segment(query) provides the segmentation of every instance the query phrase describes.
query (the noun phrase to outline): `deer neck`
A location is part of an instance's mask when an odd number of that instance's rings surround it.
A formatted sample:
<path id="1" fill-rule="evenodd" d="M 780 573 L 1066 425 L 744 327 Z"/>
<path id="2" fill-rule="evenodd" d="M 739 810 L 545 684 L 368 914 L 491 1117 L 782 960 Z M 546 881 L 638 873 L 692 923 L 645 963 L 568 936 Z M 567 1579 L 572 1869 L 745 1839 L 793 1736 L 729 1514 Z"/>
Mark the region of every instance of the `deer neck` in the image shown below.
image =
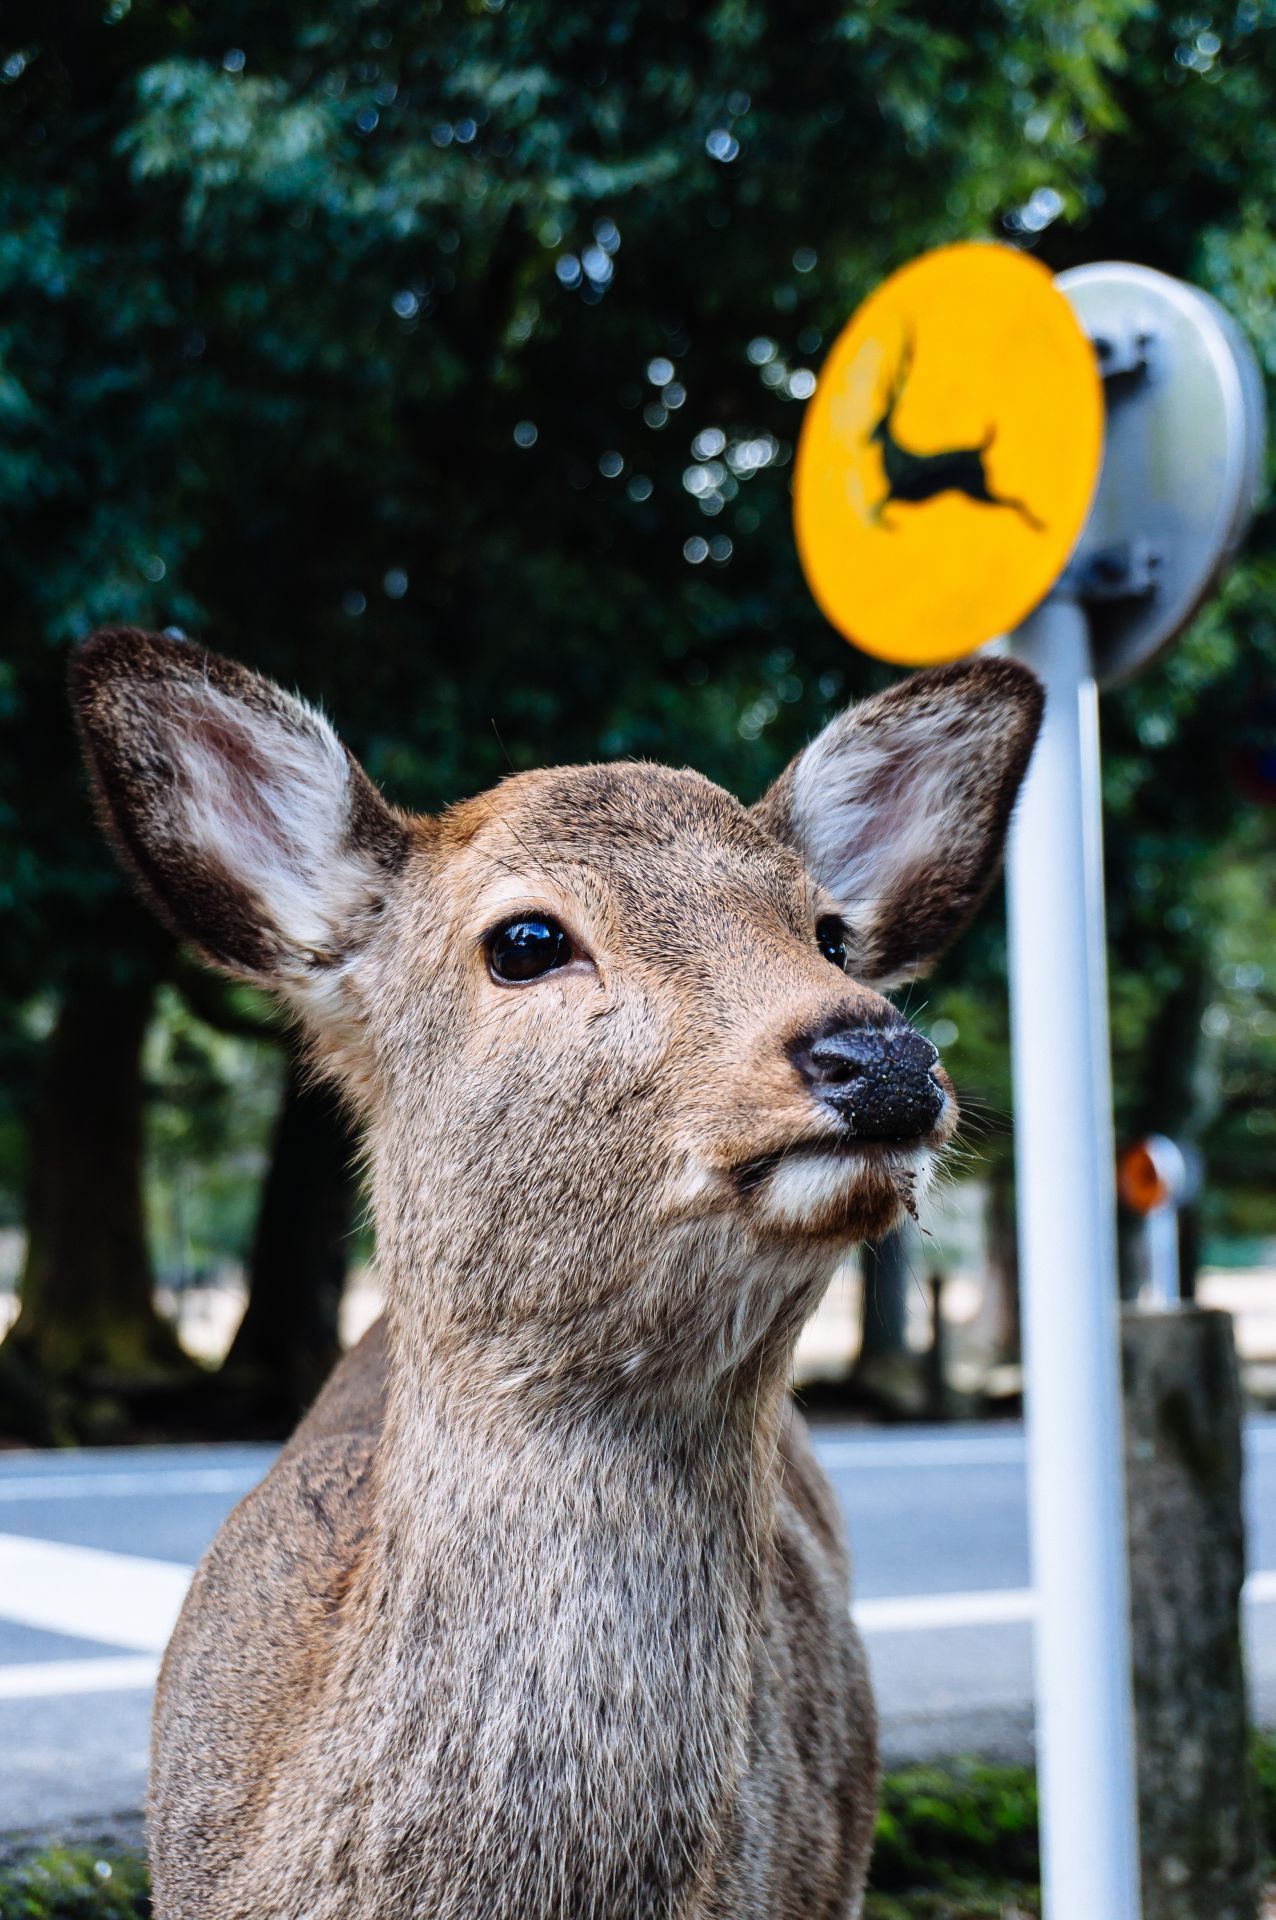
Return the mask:
<path id="1" fill-rule="evenodd" d="M 392 1336 L 392 1370 L 364 1612 L 362 1694 L 375 1691 L 378 1735 L 372 1773 L 383 1882 L 411 1889 L 419 1911 L 525 1920 L 569 1912 L 591 1920 L 682 1914 L 725 1826 L 745 1764 L 753 1663 L 773 1515 L 773 1465 L 783 1382 L 738 1386 L 697 1411 L 607 1406 L 555 1411 L 470 1389 Z"/>

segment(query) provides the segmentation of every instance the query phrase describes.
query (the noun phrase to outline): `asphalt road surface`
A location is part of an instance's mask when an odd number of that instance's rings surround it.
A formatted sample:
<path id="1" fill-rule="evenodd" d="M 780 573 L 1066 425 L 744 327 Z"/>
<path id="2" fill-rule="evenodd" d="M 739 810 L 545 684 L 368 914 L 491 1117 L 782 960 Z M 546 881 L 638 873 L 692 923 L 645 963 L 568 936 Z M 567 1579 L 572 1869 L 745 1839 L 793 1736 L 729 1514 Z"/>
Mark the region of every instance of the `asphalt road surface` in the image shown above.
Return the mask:
<path id="1" fill-rule="evenodd" d="M 156 1667 L 192 1567 L 230 1506 L 265 1472 L 272 1449 L 228 1446 L 0 1456 L 0 1832 L 131 1811 L 140 1803 L 145 1781 L 150 1694 Z M 857 1565 L 855 1606 L 872 1660 L 888 1762 L 965 1752 L 1026 1759 L 1031 1747 L 1031 1621 L 1023 1439 L 1017 1429 L 1003 1426 L 953 1429 L 819 1429 L 816 1444 L 845 1508 Z M 1257 1718 L 1276 1726 L 1276 1419 L 1255 1419 L 1246 1427 L 1250 1571 L 1246 1609 L 1251 1682 Z"/>

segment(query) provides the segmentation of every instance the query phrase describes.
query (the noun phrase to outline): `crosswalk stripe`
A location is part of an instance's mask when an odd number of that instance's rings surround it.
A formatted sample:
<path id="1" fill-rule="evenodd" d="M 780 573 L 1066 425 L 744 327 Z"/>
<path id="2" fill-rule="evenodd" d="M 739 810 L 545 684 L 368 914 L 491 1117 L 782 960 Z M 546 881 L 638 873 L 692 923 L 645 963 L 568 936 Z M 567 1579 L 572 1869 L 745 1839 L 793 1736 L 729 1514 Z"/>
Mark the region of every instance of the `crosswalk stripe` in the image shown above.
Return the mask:
<path id="1" fill-rule="evenodd" d="M 168 1641 L 191 1577 L 190 1567 L 121 1553 L 45 1541 L 12 1534 L 0 1534 L 0 1619 L 143 1653 L 158 1654 Z"/>
<path id="2" fill-rule="evenodd" d="M 0 1665 L 0 1700 L 150 1686 L 191 1578 L 191 1568 L 127 1554 L 0 1534 L 0 1620 L 125 1649 L 134 1657 L 93 1657 Z M 863 1632 L 875 1635 L 1029 1623 L 1035 1618 L 1036 1596 L 1030 1588 L 861 1597 L 851 1611 Z M 1276 1570 L 1259 1570 L 1247 1579 L 1244 1596 L 1248 1604 L 1276 1603 Z"/>
<path id="3" fill-rule="evenodd" d="M 159 1662 L 155 1656 L 124 1656 L 0 1665 L 0 1700 L 19 1700 L 102 1692 L 150 1690 L 158 1674 Z"/>
<path id="4" fill-rule="evenodd" d="M 960 1593 L 945 1593 L 861 1599 L 851 1609 L 857 1624 L 866 1633 L 892 1633 L 967 1626 L 986 1626 L 1031 1620 L 1035 1613 L 1035 1595 L 1029 1588 Z"/>
<path id="5" fill-rule="evenodd" d="M 110 1498 L 156 1497 L 162 1498 L 188 1494 L 240 1495 L 247 1492 L 261 1479 L 263 1469 L 211 1468 L 185 1470 L 83 1474 L 0 1475 L 0 1505 L 29 1502 L 96 1500 Z"/>

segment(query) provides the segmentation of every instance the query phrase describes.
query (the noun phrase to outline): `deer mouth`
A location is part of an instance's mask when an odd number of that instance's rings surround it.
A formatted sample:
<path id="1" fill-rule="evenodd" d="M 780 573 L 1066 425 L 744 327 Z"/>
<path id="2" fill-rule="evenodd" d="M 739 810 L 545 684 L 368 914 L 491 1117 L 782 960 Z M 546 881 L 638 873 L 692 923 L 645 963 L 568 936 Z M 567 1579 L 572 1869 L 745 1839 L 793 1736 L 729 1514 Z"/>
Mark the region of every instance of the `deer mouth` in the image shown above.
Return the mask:
<path id="1" fill-rule="evenodd" d="M 758 1232 L 785 1240 L 832 1245 L 877 1238 L 893 1229 L 905 1214 L 916 1219 L 918 1200 L 930 1184 L 938 1141 L 931 1139 L 857 1139 L 846 1137 L 808 1136 L 739 1164 L 733 1176 L 736 1193 Z"/>
<path id="2" fill-rule="evenodd" d="M 879 1237 L 893 1228 L 904 1214 L 916 1218 L 918 1198 L 930 1184 L 935 1159 L 932 1143 L 914 1138 L 903 1140 L 812 1137 L 756 1157 L 735 1169 L 735 1192 L 758 1231 L 792 1240 L 846 1243 Z"/>
<path id="3" fill-rule="evenodd" d="M 744 1196 L 754 1192 L 781 1168 L 795 1161 L 818 1158 L 844 1161 L 850 1165 L 886 1175 L 913 1171 L 930 1154 L 932 1142 L 914 1137 L 858 1139 L 851 1137 L 812 1136 L 756 1156 L 732 1169 L 732 1179 L 738 1193 Z"/>

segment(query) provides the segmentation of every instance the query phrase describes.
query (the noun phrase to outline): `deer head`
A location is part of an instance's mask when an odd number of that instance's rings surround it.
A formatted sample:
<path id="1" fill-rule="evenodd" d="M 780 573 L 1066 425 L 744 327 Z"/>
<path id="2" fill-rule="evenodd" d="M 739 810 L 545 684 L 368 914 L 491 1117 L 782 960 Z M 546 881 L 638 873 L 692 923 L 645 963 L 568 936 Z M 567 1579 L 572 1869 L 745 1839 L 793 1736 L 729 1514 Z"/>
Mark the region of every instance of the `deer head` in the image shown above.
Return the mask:
<path id="1" fill-rule="evenodd" d="M 628 763 L 523 773 L 435 818 L 407 817 L 385 802 L 316 711 L 250 672 L 191 646 L 130 631 L 97 635 L 74 658 L 74 698 L 104 825 L 161 914 L 219 968 L 277 991 L 306 1025 L 322 1066 L 338 1075 L 367 1118 L 381 1264 L 399 1341 L 525 1396 L 695 1393 L 791 1339 L 842 1245 L 889 1228 L 922 1185 L 955 1124 L 955 1102 L 932 1049 L 879 991 L 925 968 L 971 916 L 990 883 L 1040 718 L 1041 691 L 1027 671 L 997 658 L 918 675 L 835 719 L 751 810 L 694 772 Z"/>

